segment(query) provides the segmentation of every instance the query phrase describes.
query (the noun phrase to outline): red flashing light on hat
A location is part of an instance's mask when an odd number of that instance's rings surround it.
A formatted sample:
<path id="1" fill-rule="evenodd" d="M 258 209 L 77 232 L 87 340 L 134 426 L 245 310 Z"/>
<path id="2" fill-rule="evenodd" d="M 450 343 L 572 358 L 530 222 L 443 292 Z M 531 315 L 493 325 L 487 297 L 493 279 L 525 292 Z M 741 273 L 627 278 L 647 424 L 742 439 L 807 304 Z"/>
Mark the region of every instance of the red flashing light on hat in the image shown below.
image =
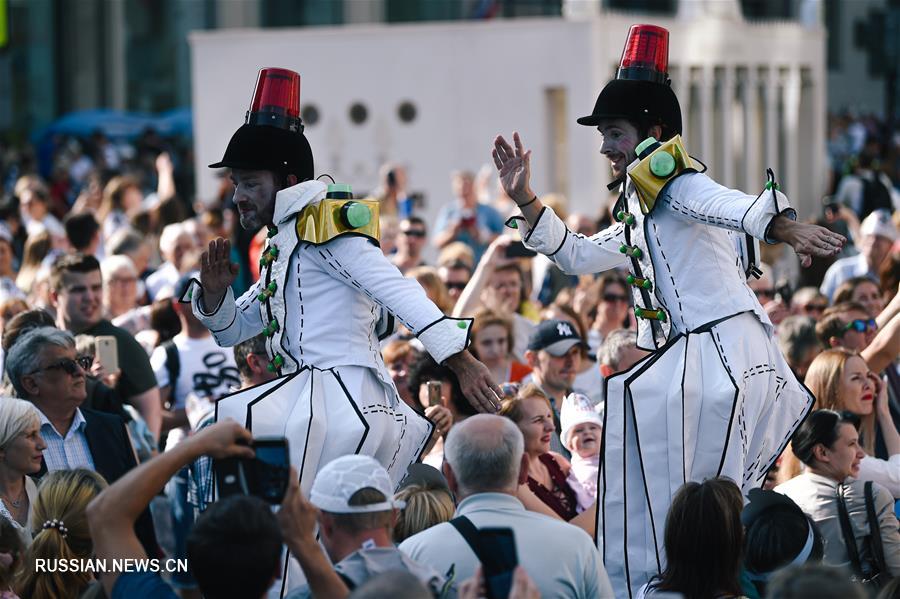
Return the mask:
<path id="1" fill-rule="evenodd" d="M 658 26 L 646 24 L 640 24 L 631 26 L 623 52 L 616 78 L 622 80 L 644 80 L 664 84 L 669 82 L 667 71 L 668 57 L 668 40 L 669 32 L 664 28 Z"/>
<path id="2" fill-rule="evenodd" d="M 259 72 L 251 106 L 247 113 L 245 122 L 249 125 L 266 125 L 297 133 L 302 133 L 303 127 L 300 117 L 300 75 L 292 70 L 277 68 L 263 68 Z"/>

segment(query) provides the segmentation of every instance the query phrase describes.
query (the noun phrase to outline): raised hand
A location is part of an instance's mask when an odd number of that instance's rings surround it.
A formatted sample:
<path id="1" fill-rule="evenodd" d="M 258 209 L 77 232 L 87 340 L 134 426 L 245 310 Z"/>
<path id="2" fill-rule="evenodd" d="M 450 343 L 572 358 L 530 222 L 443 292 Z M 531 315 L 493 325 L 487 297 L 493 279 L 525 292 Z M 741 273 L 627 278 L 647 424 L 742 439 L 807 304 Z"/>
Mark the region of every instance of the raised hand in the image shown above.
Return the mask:
<path id="1" fill-rule="evenodd" d="M 469 403 L 479 412 L 494 413 L 498 411 L 500 407 L 499 403 L 500 389 L 493 380 L 489 370 L 486 366 L 474 358 L 466 349 L 452 356 L 447 361 L 447 365 L 456 375 L 462 391 Z"/>
<path id="2" fill-rule="evenodd" d="M 221 238 L 217 238 L 209 243 L 208 250 L 203 252 L 201 259 L 200 281 L 203 288 L 203 294 L 202 299 L 203 307 L 206 312 L 212 312 L 218 306 L 225 294 L 227 289 L 234 281 L 238 272 L 239 266 L 230 260 L 230 241 Z"/>
<path id="3" fill-rule="evenodd" d="M 499 172 L 500 180 L 504 190 L 517 204 L 522 205 L 529 201 L 535 196 L 530 187 L 530 164 L 531 150 L 525 150 L 518 132 L 513 132 L 513 139 L 515 149 L 501 136 L 495 137 L 492 155 L 495 165 Z"/>
<path id="4" fill-rule="evenodd" d="M 803 267 L 810 267 L 813 257 L 830 257 L 838 254 L 846 242 L 846 238 L 823 227 L 817 225 L 797 222 L 783 216 L 777 216 L 773 219 L 771 234 L 774 239 L 788 243 L 797 254 Z"/>

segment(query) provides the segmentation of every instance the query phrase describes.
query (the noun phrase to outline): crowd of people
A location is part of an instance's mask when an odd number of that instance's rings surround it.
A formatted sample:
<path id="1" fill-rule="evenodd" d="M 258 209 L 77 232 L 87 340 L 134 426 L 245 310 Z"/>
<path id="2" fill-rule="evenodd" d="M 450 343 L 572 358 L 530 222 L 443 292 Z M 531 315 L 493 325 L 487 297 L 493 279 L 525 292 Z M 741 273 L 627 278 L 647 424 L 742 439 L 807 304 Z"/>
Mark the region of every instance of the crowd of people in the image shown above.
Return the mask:
<path id="1" fill-rule="evenodd" d="M 395 489 L 387 472 L 369 456 L 345 456 L 323 466 L 306 497 L 293 477 L 277 515 L 260 499 L 243 495 L 212 502 L 209 458 L 252 456 L 250 433 L 234 422 L 213 423 L 215 399 L 274 379 L 264 333 L 230 348 L 221 348 L 185 300 L 205 249 L 217 236 L 230 240 L 231 259 L 241 266 L 232 287 L 237 298 L 259 277 L 268 230 L 241 229 L 227 173 L 216 197 L 194 201 L 188 182 L 189 153 L 148 131 L 135 144 L 113 143 L 99 133 L 86 140 L 58 139 L 35 154 L 3 150 L 0 207 L 0 325 L 4 394 L 0 405 L 0 597 L 260 597 L 279 592 L 285 545 L 301 565 L 306 582 L 289 590 L 288 597 L 480 597 L 493 578 L 485 575 L 491 561 L 464 530 L 474 525 L 512 528 L 519 567 L 509 575 L 510 597 L 601 597 L 613 594 L 594 538 L 604 421 L 605 378 L 628 369 L 649 354 L 636 346 L 636 323 L 627 271 L 573 276 L 527 248 L 505 219 L 519 212 L 488 169 L 453 172 L 433 228 L 402 164 L 385 164 L 369 198 L 380 201 L 381 252 L 447 316 L 473 319 L 469 351 L 487 367 L 503 393 L 497 415 L 477 414 L 452 370 L 434 359 L 404 326 L 382 341 L 381 356 L 403 401 L 435 425 L 422 458 Z M 645 598 L 680 592 L 686 598 L 900 596 L 900 534 L 894 504 L 900 497 L 900 188 L 890 165 L 895 153 L 876 122 L 834 116 L 828 148 L 835 177 L 817 222 L 852 240 L 835 259 L 818 260 L 806 270 L 783 244 L 764 245 L 762 275 L 749 283 L 792 370 L 816 398 L 816 405 L 766 479 L 765 488 L 744 497 L 735 482 L 720 478 L 685 484 L 674 498 L 665 524 L 665 569 L 639 592 Z M 38 572 L 36 559 L 169 557 L 187 559 L 188 571 L 171 573 Z M 590 236 L 614 222 L 611 204 L 589 215 L 569 211 L 562 195 L 541 197 L 574 233 Z"/>

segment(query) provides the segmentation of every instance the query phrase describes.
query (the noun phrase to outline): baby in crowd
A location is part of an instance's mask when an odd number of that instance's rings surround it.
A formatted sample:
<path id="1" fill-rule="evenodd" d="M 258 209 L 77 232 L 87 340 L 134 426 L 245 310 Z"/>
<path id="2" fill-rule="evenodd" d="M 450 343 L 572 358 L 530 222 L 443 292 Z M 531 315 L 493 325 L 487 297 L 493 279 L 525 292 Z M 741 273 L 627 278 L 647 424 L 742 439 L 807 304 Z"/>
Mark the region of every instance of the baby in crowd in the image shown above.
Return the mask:
<path id="1" fill-rule="evenodd" d="M 571 453 L 571 467 L 567 480 L 572 489 L 576 492 L 578 504 L 577 511 L 581 512 L 588 508 L 597 500 L 597 480 L 602 439 L 603 411 L 602 404 L 595 406 L 587 396 L 579 393 L 573 393 L 564 398 L 561 413 L 561 437 L 565 446 Z"/>

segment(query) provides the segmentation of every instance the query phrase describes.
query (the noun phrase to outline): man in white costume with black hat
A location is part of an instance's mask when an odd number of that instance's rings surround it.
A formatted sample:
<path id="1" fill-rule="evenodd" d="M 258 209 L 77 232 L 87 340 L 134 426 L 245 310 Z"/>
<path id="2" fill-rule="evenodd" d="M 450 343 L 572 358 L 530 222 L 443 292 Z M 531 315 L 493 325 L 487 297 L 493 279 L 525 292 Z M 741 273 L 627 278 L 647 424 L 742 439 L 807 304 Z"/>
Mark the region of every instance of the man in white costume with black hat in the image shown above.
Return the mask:
<path id="1" fill-rule="evenodd" d="M 378 202 L 353 200 L 348 186 L 326 184 L 313 179 L 313 157 L 299 118 L 300 76 L 290 69 L 261 69 L 247 121 L 231 138 L 223 159 L 211 168 L 231 167 L 235 202 L 243 228 L 268 227 L 268 240 L 260 260 L 260 278 L 247 293 L 236 299 L 231 289 L 238 267 L 229 260 L 230 243 L 220 238 L 210 243 L 201 260 L 200 278 L 188 290 L 194 313 L 213 334 L 219 346 L 233 346 L 262 332 L 266 335 L 270 371 L 278 375 L 277 379 L 218 400 L 215 418 L 233 417 L 258 436 L 287 436 L 292 464 L 299 473 L 301 489 L 307 494 L 320 465 L 346 454 L 367 454 L 382 463 L 396 485 L 410 464 L 419 458 L 431 434 L 432 424 L 401 401 L 379 351 L 379 333 L 392 333 L 394 317 L 416 334 L 435 360 L 453 369 L 467 398 L 481 411 L 496 411 L 496 388 L 487 369 L 467 352 L 471 320 L 445 317 L 415 281 L 403 277 L 378 248 Z"/>
<path id="2" fill-rule="evenodd" d="M 663 533 L 671 497 L 683 483 L 718 476 L 730 477 L 746 492 L 761 485 L 766 473 L 812 406 L 813 398 L 791 372 L 772 337 L 774 328 L 746 281 L 756 271 L 757 241 L 789 243 L 807 267 L 813 256 L 833 256 L 846 240 L 823 228 L 796 222 L 796 214 L 770 174 L 766 188 L 758 197 L 727 189 L 700 172 L 681 142 L 681 112 L 667 75 L 668 30 L 650 25 L 636 25 L 630 31 L 617 76 L 601 91 L 592 114 L 577 121 L 597 128 L 602 137 L 601 153 L 609 160 L 621 192 L 614 214 L 619 223 L 590 237 L 572 233 L 551 209 L 544 207 L 530 187 L 530 155 L 516 132 L 512 145 L 498 135 L 492 153 L 505 190 L 523 211 L 518 221 L 526 246 L 549 256 L 566 274 L 588 274 L 619 267 L 627 268 L 638 322 L 637 346 L 653 352 L 626 371 L 607 378 L 602 457 L 598 483 L 597 538 L 617 597 L 630 597 L 664 566 Z"/>

